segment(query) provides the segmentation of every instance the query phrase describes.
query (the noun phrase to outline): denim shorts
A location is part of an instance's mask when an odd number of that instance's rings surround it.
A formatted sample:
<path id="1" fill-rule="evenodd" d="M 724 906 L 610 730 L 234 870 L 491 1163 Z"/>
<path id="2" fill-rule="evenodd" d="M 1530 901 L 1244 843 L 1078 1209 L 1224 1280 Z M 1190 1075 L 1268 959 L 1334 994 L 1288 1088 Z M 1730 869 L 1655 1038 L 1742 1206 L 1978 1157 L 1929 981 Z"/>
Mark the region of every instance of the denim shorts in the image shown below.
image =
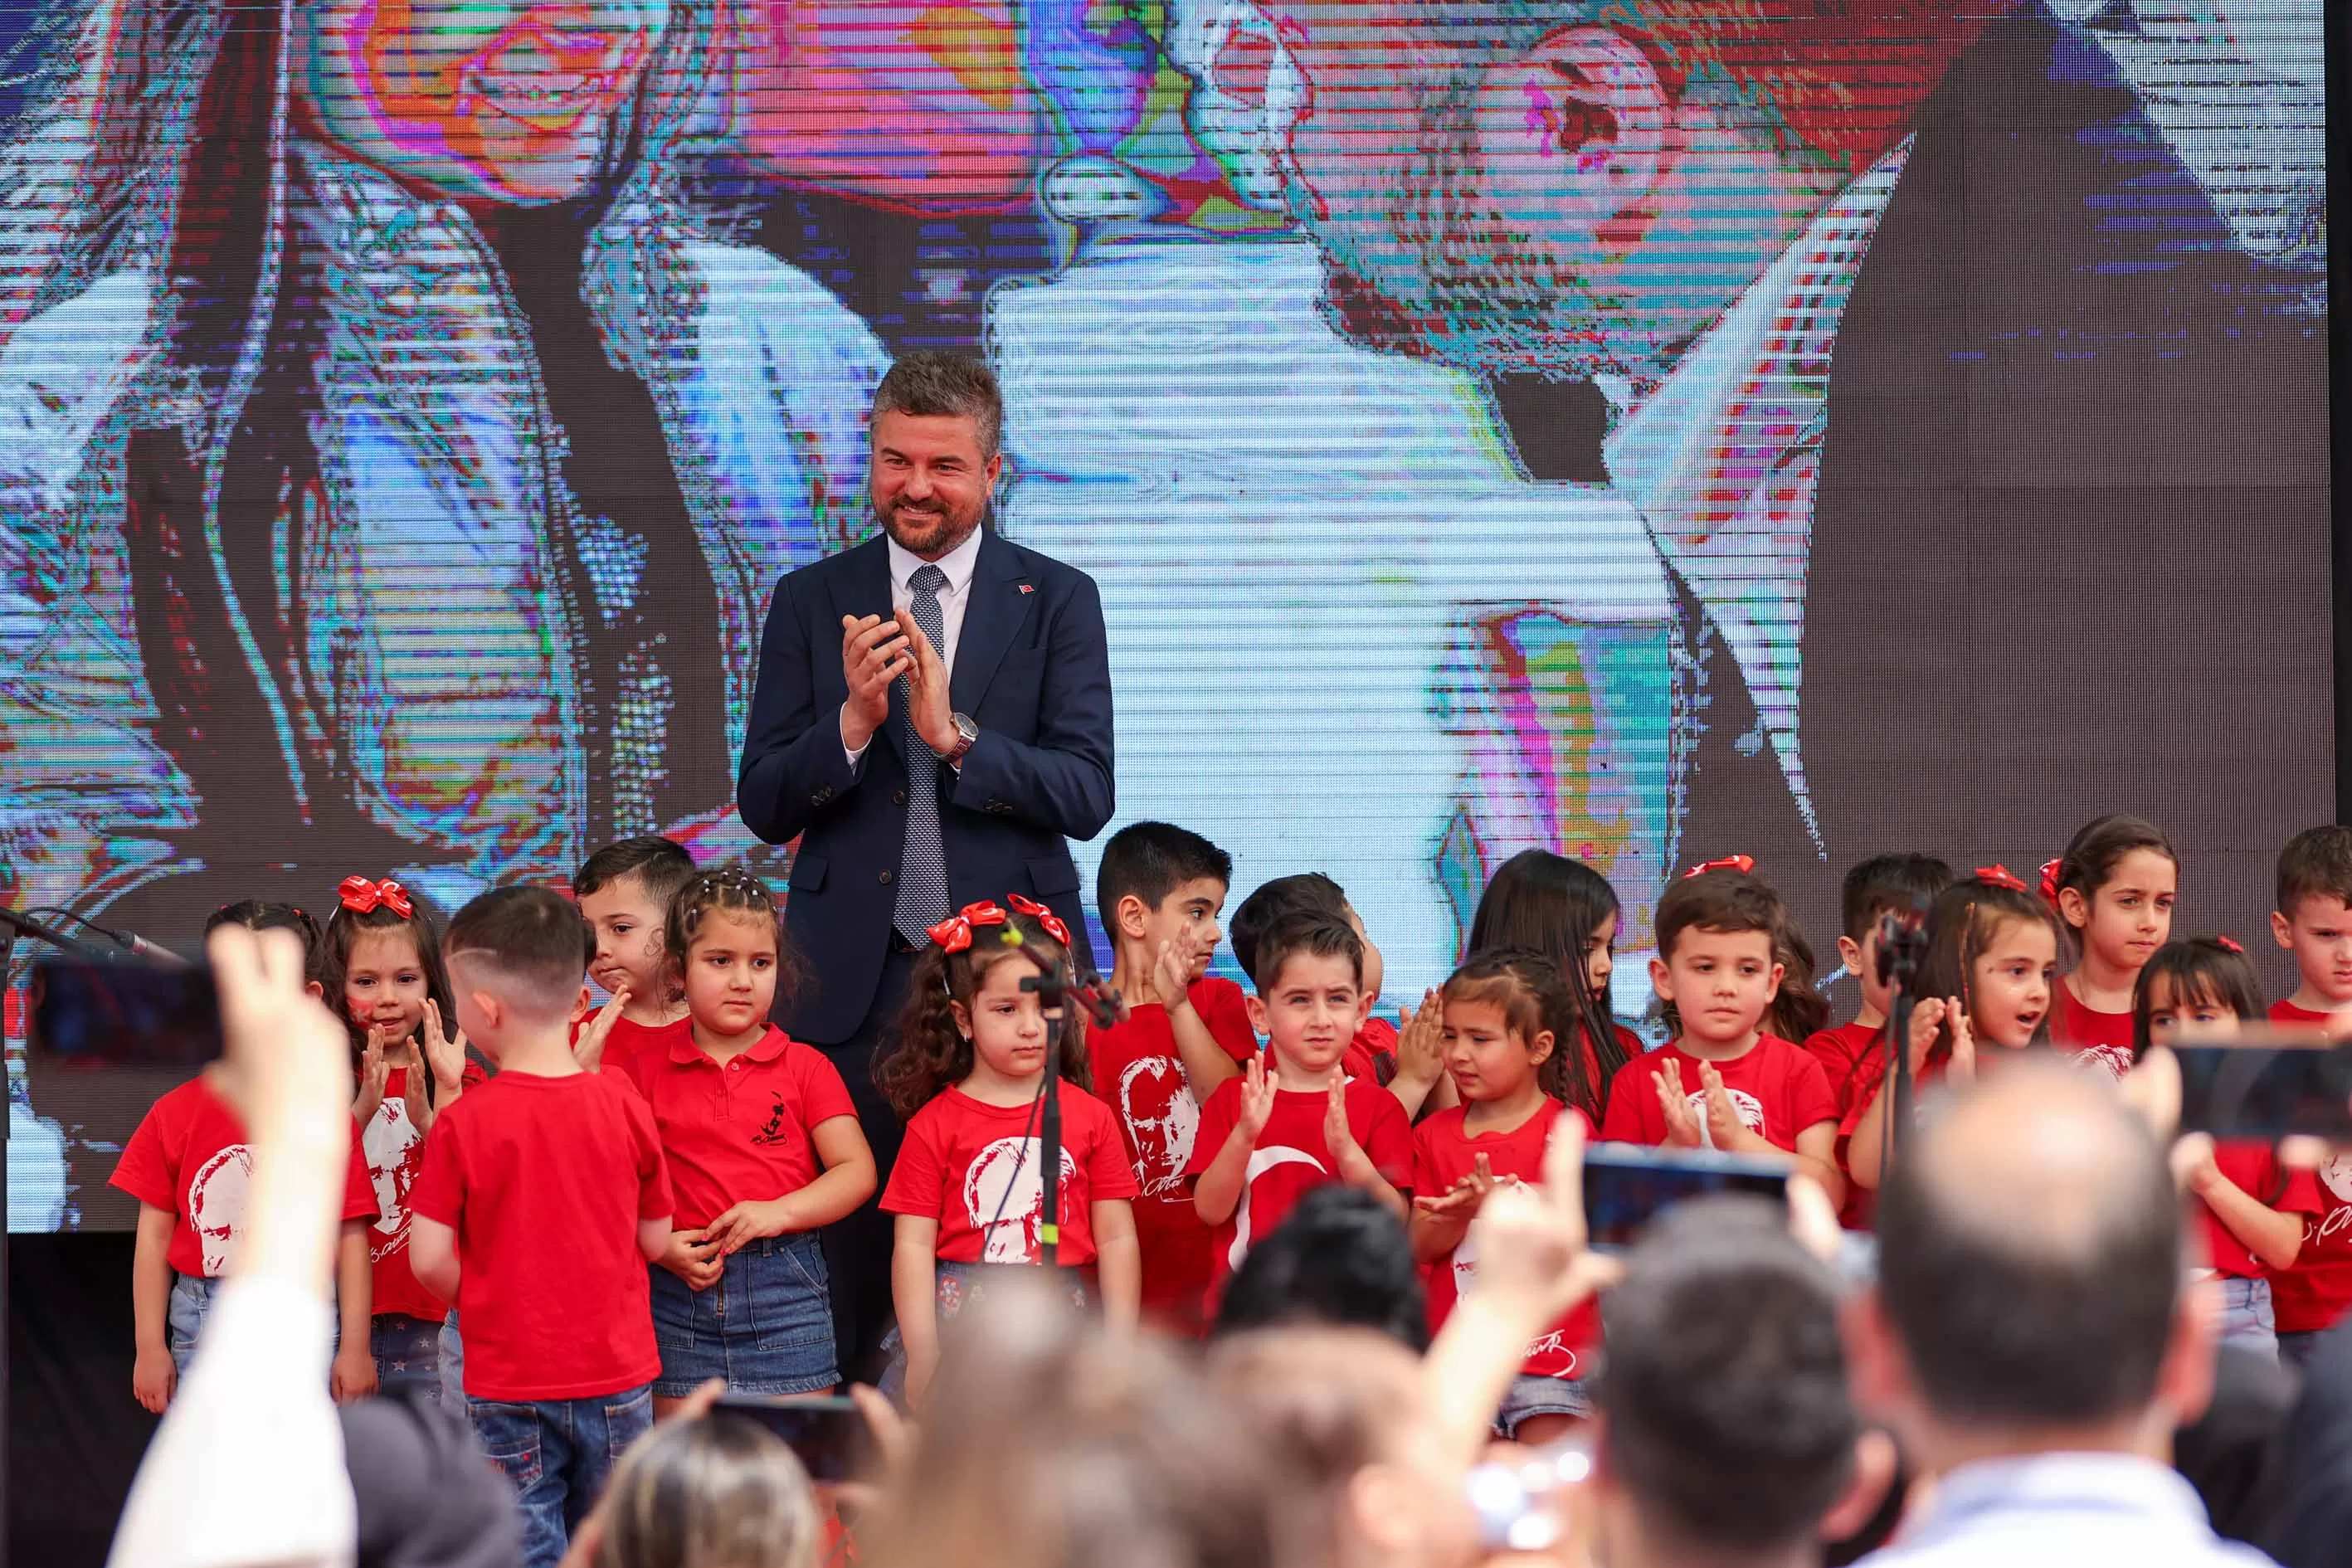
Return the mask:
<path id="1" fill-rule="evenodd" d="M 215 1294 L 221 1283 L 221 1279 L 176 1275 L 167 1303 L 167 1346 L 180 1377 L 185 1378 Z M 340 1349 L 340 1312 L 331 1312 L 331 1352 Z"/>
<path id="2" fill-rule="evenodd" d="M 1521 1424 L 1536 1417 L 1549 1416 L 1590 1417 L 1592 1405 L 1583 1381 L 1523 1373 L 1517 1375 L 1506 1394 L 1495 1423 L 1496 1430 L 1507 1438 L 1515 1437 Z"/>
<path id="3" fill-rule="evenodd" d="M 2275 1353 L 2278 1342 L 2271 1282 L 2265 1278 L 2223 1277 L 2220 1278 L 2222 1300 L 2222 1312 L 2218 1339 L 2254 1351 Z"/>
<path id="4" fill-rule="evenodd" d="M 731 1392 L 765 1395 L 829 1391 L 839 1384 L 827 1277 L 819 1237 L 806 1232 L 755 1240 L 726 1258 L 721 1278 L 706 1290 L 694 1291 L 665 1268 L 651 1266 L 651 1310 L 663 1368 L 653 1393 L 665 1399 L 683 1398 L 709 1379 L 720 1378 Z"/>

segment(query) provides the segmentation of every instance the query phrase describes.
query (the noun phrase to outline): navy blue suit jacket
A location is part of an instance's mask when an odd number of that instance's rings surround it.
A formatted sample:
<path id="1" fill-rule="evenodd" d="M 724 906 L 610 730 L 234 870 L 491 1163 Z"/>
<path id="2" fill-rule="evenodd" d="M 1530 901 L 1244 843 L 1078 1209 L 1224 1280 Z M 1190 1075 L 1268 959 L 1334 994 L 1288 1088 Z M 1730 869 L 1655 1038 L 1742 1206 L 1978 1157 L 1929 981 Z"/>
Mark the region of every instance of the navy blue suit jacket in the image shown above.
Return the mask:
<path id="1" fill-rule="evenodd" d="M 738 806 L 748 827 L 772 844 L 801 837 L 790 877 L 786 927 L 812 973 L 791 1009 L 790 1031 L 814 1043 L 835 1044 L 854 1037 L 873 1005 L 889 941 L 904 837 L 908 773 L 896 720 L 902 700 L 853 768 L 842 746 L 838 713 L 847 696 L 840 652 L 843 616 L 891 614 L 887 541 L 882 535 L 784 576 L 772 599 L 738 784 Z M 960 770 L 940 767 L 941 821 L 952 907 L 1020 892 L 1049 904 L 1082 943 L 1087 942 L 1077 873 L 1065 839 L 1093 837 L 1114 811 L 1113 711 L 1107 637 L 1097 587 L 1082 571 L 1003 540 L 990 529 L 982 535 L 956 649 L 950 697 L 980 731 Z"/>

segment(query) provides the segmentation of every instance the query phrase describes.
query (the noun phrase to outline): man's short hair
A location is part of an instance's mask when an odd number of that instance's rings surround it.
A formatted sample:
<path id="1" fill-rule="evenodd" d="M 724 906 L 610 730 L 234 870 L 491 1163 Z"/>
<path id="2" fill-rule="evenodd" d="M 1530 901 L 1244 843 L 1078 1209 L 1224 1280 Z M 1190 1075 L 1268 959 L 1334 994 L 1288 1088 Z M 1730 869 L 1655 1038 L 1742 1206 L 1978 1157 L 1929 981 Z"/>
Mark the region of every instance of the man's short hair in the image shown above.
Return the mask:
<path id="1" fill-rule="evenodd" d="M 1271 1235 L 1254 1244 L 1225 1286 L 1213 1332 L 1220 1336 L 1248 1330 L 1309 1325 L 1372 1328 L 1420 1354 L 1429 1342 L 1425 1294 L 1405 1228 L 1378 1200 L 1356 1188 L 1335 1184 L 1309 1191 Z"/>
<path id="2" fill-rule="evenodd" d="M 1762 931 L 1777 940 L 1786 918 L 1785 906 L 1772 888 L 1749 873 L 1724 868 L 1686 876 L 1671 882 L 1660 899 L 1653 920 L 1659 958 L 1670 961 L 1680 935 L 1693 928 L 1721 932 Z"/>
<path id="3" fill-rule="evenodd" d="M 1180 885 L 1206 878 L 1229 885 L 1232 874 L 1232 857 L 1199 834 L 1164 822 L 1138 822 L 1119 830 L 1106 842 L 1098 866 L 1096 890 L 1097 912 L 1107 931 L 1114 929 L 1117 905 L 1129 894 L 1155 911 Z"/>
<path id="4" fill-rule="evenodd" d="M 876 388 L 871 413 L 876 422 L 887 412 L 920 417 L 947 416 L 969 418 L 975 424 L 983 459 L 995 457 L 1000 447 L 1003 415 L 1002 393 L 992 371 L 977 358 L 941 351 L 917 350 L 898 357 Z"/>
<path id="5" fill-rule="evenodd" d="M 1299 955 L 1348 959 L 1358 986 L 1361 985 L 1364 946 L 1354 928 L 1342 918 L 1325 911 L 1307 910 L 1284 918 L 1263 934 L 1255 944 L 1256 969 L 1251 978 L 1261 997 L 1269 995 L 1288 960 Z"/>
<path id="6" fill-rule="evenodd" d="M 1867 858 L 1852 867 L 1843 878 L 1842 892 L 1843 934 L 1860 944 L 1882 914 L 1890 911 L 1924 913 L 1954 880 L 1952 867 L 1939 858 L 1916 854 L 1888 854 Z"/>
<path id="7" fill-rule="evenodd" d="M 1314 912 L 1345 922 L 1349 905 L 1343 890 L 1334 879 L 1318 871 L 1276 878 L 1252 891 L 1233 912 L 1227 922 L 1227 939 L 1239 967 L 1255 982 L 1258 973 L 1258 950 L 1263 937 L 1274 926 L 1297 914 Z"/>
<path id="8" fill-rule="evenodd" d="M 543 888 L 507 887 L 480 895 L 458 910 L 444 941 L 444 954 L 486 970 L 493 993 L 532 1017 L 562 1016 L 574 1003 L 595 949 L 594 932 L 571 902 Z"/>
<path id="9" fill-rule="evenodd" d="M 1851 1479 L 1859 1425 L 1850 1396 L 1834 1282 L 1826 1269 L 1791 1239 L 1776 1208 L 1759 1200 L 1727 1195 L 1692 1201 L 1660 1215 L 1628 1258 L 1625 1277 L 1601 1301 L 1607 1353 L 1594 1387 L 1605 1459 L 1650 1526 L 1678 1544 L 1764 1557 L 1810 1539 Z"/>
<path id="10" fill-rule="evenodd" d="M 609 843 L 590 855 L 574 874 L 571 883 L 575 898 L 587 898 L 626 878 L 635 878 L 659 909 L 665 910 L 678 889 L 696 874 L 696 864 L 684 847 L 667 837 L 643 835 Z"/>
<path id="11" fill-rule="evenodd" d="M 2352 906 L 2352 827 L 2330 825 L 2305 829 L 2288 841 L 2278 858 L 2275 910 L 2292 921 L 2305 898 L 2328 895 Z"/>
<path id="12" fill-rule="evenodd" d="M 1959 1094 L 1922 1128 L 1887 1179 L 1880 1199 L 1880 1297 L 1927 1406 L 1941 1417 L 1961 1423 L 2053 1426 L 2117 1419 L 2148 1405 L 2170 1341 L 2184 1260 L 2177 1194 L 2162 1149 L 2109 1085 L 2063 1063 L 2025 1060 Z"/>

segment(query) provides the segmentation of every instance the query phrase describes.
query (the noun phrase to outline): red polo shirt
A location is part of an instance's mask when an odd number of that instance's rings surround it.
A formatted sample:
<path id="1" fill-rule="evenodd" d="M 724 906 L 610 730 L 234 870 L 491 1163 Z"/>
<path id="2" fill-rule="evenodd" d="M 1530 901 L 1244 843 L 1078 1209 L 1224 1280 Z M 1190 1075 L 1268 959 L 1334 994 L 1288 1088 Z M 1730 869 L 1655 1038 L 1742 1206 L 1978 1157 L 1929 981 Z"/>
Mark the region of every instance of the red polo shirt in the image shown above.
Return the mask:
<path id="1" fill-rule="evenodd" d="M 653 1111 L 676 1200 L 675 1226 L 700 1229 L 738 1202 L 772 1200 L 806 1186 L 823 1169 L 811 1141 L 813 1130 L 826 1121 L 856 1114 L 843 1079 L 827 1057 L 772 1026 L 759 1041 L 722 1066 L 696 1044 L 688 1026 L 645 1032 L 645 1043 L 619 1063 Z"/>

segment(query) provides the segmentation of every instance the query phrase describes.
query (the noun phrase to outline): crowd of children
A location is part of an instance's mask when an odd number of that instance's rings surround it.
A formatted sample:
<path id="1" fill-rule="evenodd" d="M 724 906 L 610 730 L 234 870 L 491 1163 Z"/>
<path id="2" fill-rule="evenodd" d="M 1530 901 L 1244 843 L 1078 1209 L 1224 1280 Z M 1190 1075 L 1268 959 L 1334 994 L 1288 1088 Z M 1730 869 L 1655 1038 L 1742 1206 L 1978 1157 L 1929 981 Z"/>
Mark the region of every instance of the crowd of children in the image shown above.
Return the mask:
<path id="1" fill-rule="evenodd" d="M 1462 967 L 1393 1023 L 1381 1018 L 1381 955 L 1340 887 L 1313 871 L 1277 879 L 1244 898 L 1221 932 L 1233 865 L 1213 843 L 1167 823 L 1125 827 L 1102 850 L 1096 903 L 1123 1011 L 1105 1025 L 1069 1006 L 1056 1031 L 1030 980 L 1086 941 L 1023 894 L 970 905 L 930 930 L 899 1028 L 872 1069 L 904 1140 L 884 1172 L 835 1062 L 777 1027 L 798 976 L 775 893 L 745 870 L 699 868 L 674 842 L 631 838 L 589 857 L 569 890 L 500 889 L 441 922 L 398 882 L 346 878 L 323 928 L 291 906 L 241 903 L 213 920 L 296 931 L 310 947 L 312 988 L 346 1019 L 356 1088 L 332 1383 L 338 1397 L 436 1385 L 466 1412 L 523 1500 L 530 1561 L 554 1563 L 617 1453 L 658 1414 L 711 1378 L 752 1394 L 821 1392 L 841 1384 L 820 1233 L 875 1197 L 894 1221 L 891 1394 L 919 1405 L 938 1365 L 942 1326 L 1003 1269 L 1055 1261 L 1068 1289 L 1114 1321 L 1201 1334 L 1230 1275 L 1311 1191 L 1344 1184 L 1403 1221 L 1437 1321 L 1477 1281 L 1469 1222 L 1497 1186 L 1534 1179 L 1559 1118 L 1604 1141 L 1769 1154 L 1813 1177 L 1853 1228 L 1869 1227 L 1892 1130 L 1884 916 L 1922 919 L 1906 1058 L 1921 1087 L 1994 1069 L 2010 1054 L 2053 1047 L 2116 1077 L 2176 1033 L 2263 1018 L 2333 1026 L 2352 1016 L 2352 827 L 2312 828 L 2282 852 L 2272 935 L 2294 959 L 2299 989 L 2265 1010 L 2253 965 L 2227 935 L 2172 940 L 2178 856 L 2154 824 L 2112 816 L 2086 825 L 2033 884 L 1996 864 L 1962 877 L 1927 855 L 1880 856 L 1851 868 L 1836 949 L 1861 1007 L 1832 1027 L 1811 944 L 1759 868 L 1737 856 L 1692 867 L 1655 903 L 1649 1047 L 1611 1005 L 1622 905 L 1602 876 L 1570 858 L 1529 849 L 1497 868 L 1472 921 Z M 161 1411 L 195 1346 L 211 1290 L 236 1252 L 248 1154 L 228 1103 L 204 1077 L 159 1099 L 125 1150 L 113 1181 L 138 1201 L 135 1396 Z M 2295 1357 L 2352 1302 L 2352 1158 L 2290 1173 L 2263 1146 L 2222 1144 L 2189 1177 L 2231 1338 Z M 1538 1441 L 1584 1415 L 1600 1323 L 1590 1306 L 1532 1342 L 1498 1426 Z M 1049 1205 L 1038 1134 L 1048 1074 L 1059 1081 L 1060 1161 Z M 1215 971 L 1226 935 L 1238 980 Z"/>

